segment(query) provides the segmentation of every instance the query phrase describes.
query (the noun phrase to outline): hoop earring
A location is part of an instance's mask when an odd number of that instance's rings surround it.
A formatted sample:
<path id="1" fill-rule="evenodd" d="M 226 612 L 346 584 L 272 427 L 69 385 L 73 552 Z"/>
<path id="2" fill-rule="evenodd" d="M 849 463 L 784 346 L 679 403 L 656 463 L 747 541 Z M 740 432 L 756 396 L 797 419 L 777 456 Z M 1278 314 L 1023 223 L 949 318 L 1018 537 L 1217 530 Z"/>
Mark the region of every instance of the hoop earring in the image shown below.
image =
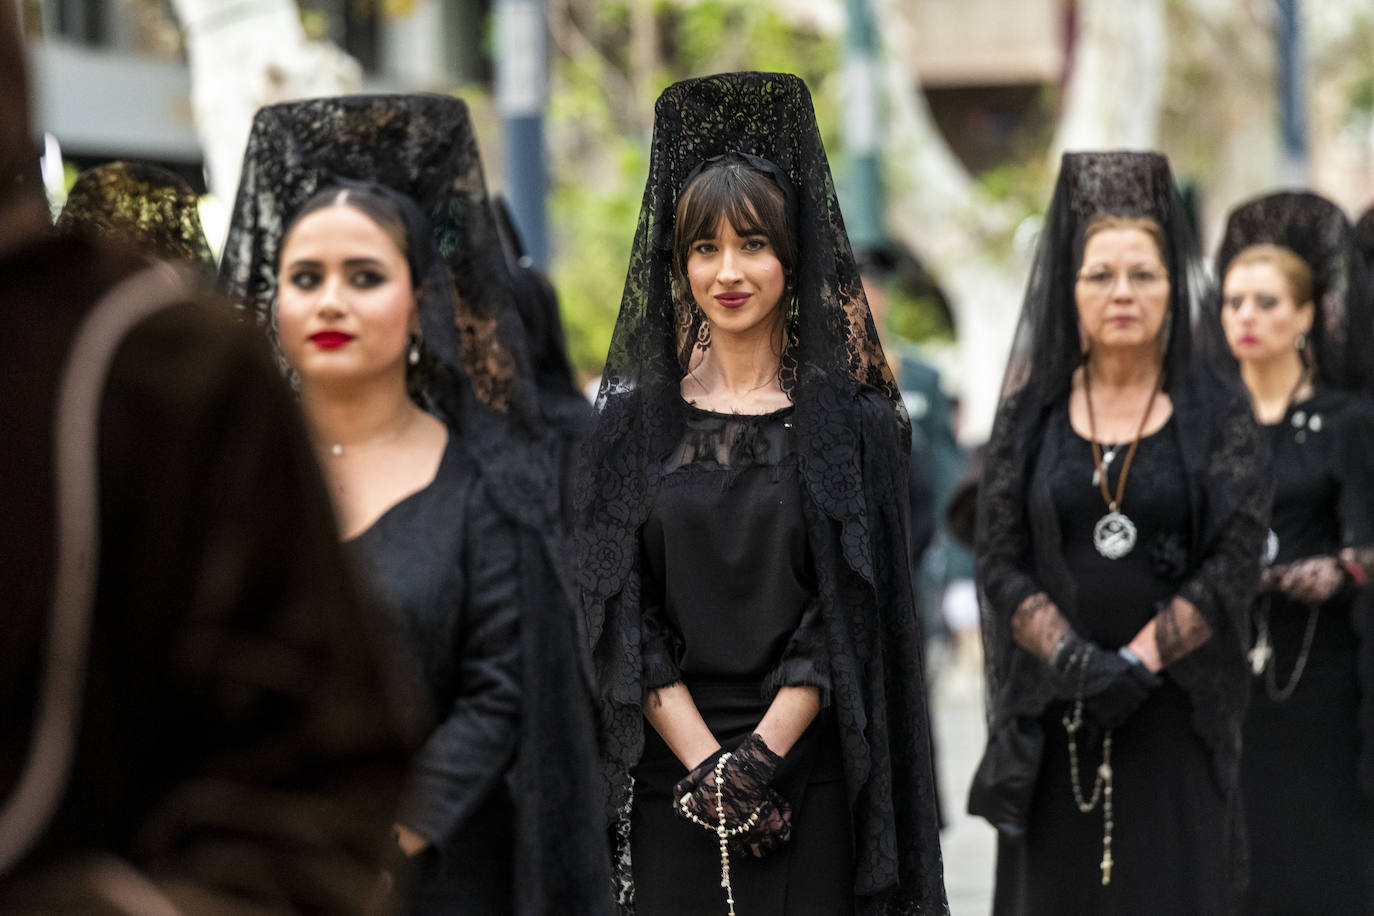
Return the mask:
<path id="1" fill-rule="evenodd" d="M 407 357 L 407 361 L 410 366 L 415 366 L 419 364 L 421 357 L 421 341 L 419 335 L 411 334 Z"/>
<path id="2" fill-rule="evenodd" d="M 1308 340 L 1306 332 L 1299 332 L 1295 340 L 1295 347 L 1298 352 L 1301 353 L 1306 349 Z"/>

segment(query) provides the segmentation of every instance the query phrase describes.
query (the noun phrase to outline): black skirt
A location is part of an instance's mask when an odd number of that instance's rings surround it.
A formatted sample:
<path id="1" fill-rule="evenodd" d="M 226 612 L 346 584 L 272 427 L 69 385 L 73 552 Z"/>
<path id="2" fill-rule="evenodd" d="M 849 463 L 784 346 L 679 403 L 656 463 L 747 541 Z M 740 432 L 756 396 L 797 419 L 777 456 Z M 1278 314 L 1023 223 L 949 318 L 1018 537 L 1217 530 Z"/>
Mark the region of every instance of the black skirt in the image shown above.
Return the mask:
<path id="1" fill-rule="evenodd" d="M 1357 727 L 1360 697 L 1355 640 L 1349 618 L 1351 601 L 1345 596 L 1321 608 L 1313 646 L 1301 678 L 1287 700 L 1277 701 L 1270 696 L 1263 678 L 1257 678 L 1245 724 L 1242 781 L 1251 841 L 1251 879 L 1247 914 L 1374 914 L 1374 803 L 1361 795 L 1357 781 L 1361 735 Z M 1306 626 L 1307 608 L 1273 597 L 1270 615 L 1275 650 L 1276 682 L 1280 688 L 1289 682 Z"/>
<path id="2" fill-rule="evenodd" d="M 730 870 L 736 912 L 750 916 L 845 916 L 854 910 L 854 867 L 850 817 L 836 722 L 832 710 L 823 710 L 783 761 L 773 784 L 792 806 L 792 838 L 787 845 L 762 859 L 731 853 Z M 657 734 L 648 728 L 641 763 L 633 770 L 635 793 L 631 824 L 631 851 L 637 916 L 719 916 L 728 912 L 721 874 L 719 847 L 714 834 L 673 814 L 671 789 L 686 771 Z M 757 682 L 690 682 L 693 698 L 712 732 L 728 748 L 752 732 L 767 708 Z"/>
<path id="3" fill-rule="evenodd" d="M 1122 916 L 1168 914 L 1172 916 L 1218 916 L 1234 912 L 1231 833 L 1226 800 L 1215 778 L 1210 754 L 1193 727 L 1191 703 L 1186 692 L 1166 679 L 1165 683 L 1113 736 L 1114 806 L 1113 865 L 1110 885 L 1103 885 L 1101 868 L 1104 819 L 1101 803 L 1089 814 L 1079 812 L 1073 794 L 1066 734 L 1061 719 L 1065 706 L 1054 703 L 1041 720 L 1046 734 L 1044 757 L 1032 802 L 1030 828 L 1024 843 L 1000 841 L 997 916 Z M 1102 751 L 1100 733 L 1085 737 L 1086 726 L 1078 741 L 1080 785 L 1084 799 L 1090 798 Z"/>

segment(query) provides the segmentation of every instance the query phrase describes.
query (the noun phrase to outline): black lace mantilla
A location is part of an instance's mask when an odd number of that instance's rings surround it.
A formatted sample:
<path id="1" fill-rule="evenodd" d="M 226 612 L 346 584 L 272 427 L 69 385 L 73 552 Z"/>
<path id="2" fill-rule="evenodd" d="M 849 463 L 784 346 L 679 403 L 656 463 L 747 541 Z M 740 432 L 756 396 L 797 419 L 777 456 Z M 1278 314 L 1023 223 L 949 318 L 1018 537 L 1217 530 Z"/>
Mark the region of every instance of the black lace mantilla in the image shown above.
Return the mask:
<path id="1" fill-rule="evenodd" d="M 465 102 L 453 97 L 419 94 L 334 97 L 284 103 L 259 109 L 250 136 L 219 272 L 229 296 L 254 312 L 265 327 L 274 326 L 278 257 L 283 234 L 302 205 L 319 191 L 344 179 L 378 182 L 416 201 L 429 219 L 457 296 L 452 319 L 458 330 L 463 371 L 480 400 L 497 409 L 532 418 L 536 411 L 533 381 L 504 254 L 487 195 L 478 148 Z"/>
<path id="2" fill-rule="evenodd" d="M 192 188 L 178 176 L 159 167 L 143 163 L 122 161 L 105 164 L 83 173 L 73 185 L 56 223 L 57 232 L 67 234 L 81 234 L 145 250 L 160 258 L 187 261 L 213 273 L 214 259 L 200 223 L 197 197 Z"/>
<path id="3" fill-rule="evenodd" d="M 1311 192 L 1279 192 L 1251 200 L 1232 211 L 1216 256 L 1217 295 L 1212 297 L 1207 320 L 1219 322 L 1220 292 L 1228 265 L 1243 249 L 1256 244 L 1277 244 L 1295 251 L 1311 267 L 1313 278 L 1313 300 L 1317 311 L 1308 340 L 1316 377 L 1327 386 L 1374 394 L 1374 304 L 1366 279 L 1366 272 L 1353 229 L 1339 206 Z"/>
<path id="4" fill-rule="evenodd" d="M 922 649 L 905 552 L 907 511 L 891 494 L 906 492 L 909 426 L 863 296 L 808 92 L 802 81 L 788 74 L 737 73 L 690 80 L 670 86 L 657 101 L 649 172 L 618 322 L 612 340 L 576 497 L 580 589 L 599 680 L 606 741 L 607 816 L 624 811 L 630 790 L 629 771 L 643 747 L 641 571 L 638 567 L 638 533 L 649 512 L 665 461 L 685 433 L 678 389 L 702 319 L 698 309 L 674 294 L 670 251 L 665 250 L 682 184 L 700 161 L 730 151 L 758 156 L 778 166 L 797 193 L 798 268 L 787 316 L 783 386 L 793 400 L 808 537 L 814 556 L 855 831 L 856 893 L 860 913 L 931 914 L 947 912 L 937 831 L 928 721 L 922 685 Z M 626 884 L 621 903 L 632 908 L 632 889 Z"/>

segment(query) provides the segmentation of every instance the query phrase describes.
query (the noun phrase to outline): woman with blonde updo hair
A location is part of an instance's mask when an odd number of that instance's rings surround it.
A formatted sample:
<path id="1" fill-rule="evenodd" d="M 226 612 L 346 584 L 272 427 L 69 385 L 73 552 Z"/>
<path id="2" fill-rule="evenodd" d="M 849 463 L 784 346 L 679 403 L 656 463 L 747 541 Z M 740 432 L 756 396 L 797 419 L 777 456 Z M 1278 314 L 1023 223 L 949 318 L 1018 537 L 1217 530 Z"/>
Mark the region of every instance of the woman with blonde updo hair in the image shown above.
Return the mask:
<path id="1" fill-rule="evenodd" d="M 1274 502 L 1254 616 L 1250 657 L 1254 691 L 1245 722 L 1242 781 L 1253 855 L 1248 914 L 1374 912 L 1374 779 L 1370 779 L 1371 730 L 1358 728 L 1362 698 L 1374 699 L 1369 593 L 1364 588 L 1374 556 L 1374 411 L 1368 401 L 1374 338 L 1360 262 L 1346 218 L 1335 205 L 1313 194 L 1280 193 L 1249 202 L 1232 212 L 1216 265 L 1222 288 L 1217 317 L 1248 389 L 1272 463 Z"/>

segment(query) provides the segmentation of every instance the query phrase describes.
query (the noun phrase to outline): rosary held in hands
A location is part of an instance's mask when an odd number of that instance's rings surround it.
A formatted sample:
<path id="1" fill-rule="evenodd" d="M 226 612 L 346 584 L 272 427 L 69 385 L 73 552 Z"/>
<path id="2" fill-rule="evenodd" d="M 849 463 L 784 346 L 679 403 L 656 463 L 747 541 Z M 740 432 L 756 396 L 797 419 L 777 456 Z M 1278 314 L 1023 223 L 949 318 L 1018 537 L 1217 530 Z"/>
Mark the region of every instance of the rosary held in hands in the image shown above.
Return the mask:
<path id="1" fill-rule="evenodd" d="M 768 784 L 782 758 L 772 752 L 757 734 L 752 734 L 733 752 L 721 751 L 697 767 L 675 787 L 675 811 L 686 820 L 716 834 L 721 858 L 721 885 L 725 892 L 729 915 L 735 916 L 730 866 L 730 850 L 761 858 L 790 839 L 790 805 Z M 713 794 L 715 803 L 714 817 L 710 812 L 705 798 Z"/>

